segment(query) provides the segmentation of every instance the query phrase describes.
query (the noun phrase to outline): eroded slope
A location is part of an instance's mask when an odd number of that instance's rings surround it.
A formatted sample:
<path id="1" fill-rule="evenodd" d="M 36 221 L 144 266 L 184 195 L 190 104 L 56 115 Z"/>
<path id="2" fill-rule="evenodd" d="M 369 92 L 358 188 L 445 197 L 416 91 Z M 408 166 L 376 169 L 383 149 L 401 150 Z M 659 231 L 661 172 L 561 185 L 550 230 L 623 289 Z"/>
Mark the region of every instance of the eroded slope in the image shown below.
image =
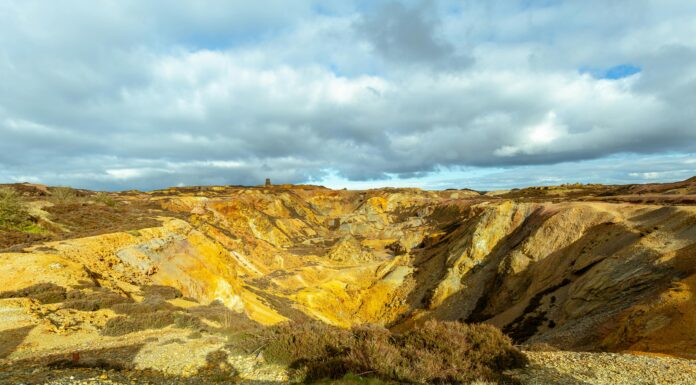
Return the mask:
<path id="1" fill-rule="evenodd" d="M 340 327 L 373 322 L 399 330 L 411 328 L 430 318 L 493 323 L 521 343 L 545 342 L 564 349 L 638 350 L 696 357 L 694 292 L 696 283 L 696 207 L 690 206 L 598 202 L 598 196 L 573 195 L 573 200 L 545 199 L 546 194 L 529 198 L 484 196 L 470 191 L 431 192 L 412 189 L 337 191 L 316 187 L 277 186 L 270 188 L 193 188 L 116 195 L 116 208 L 148 207 L 138 215 L 155 225 L 117 228 L 113 231 L 88 237 L 66 235 L 10 253 L 0 254 L 0 275 L 3 279 L 0 331 L 9 343 L 0 348 L 0 358 L 18 359 L 69 350 L 86 341 L 100 341 L 106 346 L 121 343 L 111 335 L 118 321 L 133 327 L 122 332 L 134 338 L 148 333 L 138 306 L 161 313 L 163 326 L 184 327 L 198 323 L 220 328 L 234 322 L 268 325 L 292 319 L 314 318 Z M 150 287 L 169 287 L 179 295 L 150 297 Z M 46 216 L 46 220 L 60 224 L 60 217 Z"/>

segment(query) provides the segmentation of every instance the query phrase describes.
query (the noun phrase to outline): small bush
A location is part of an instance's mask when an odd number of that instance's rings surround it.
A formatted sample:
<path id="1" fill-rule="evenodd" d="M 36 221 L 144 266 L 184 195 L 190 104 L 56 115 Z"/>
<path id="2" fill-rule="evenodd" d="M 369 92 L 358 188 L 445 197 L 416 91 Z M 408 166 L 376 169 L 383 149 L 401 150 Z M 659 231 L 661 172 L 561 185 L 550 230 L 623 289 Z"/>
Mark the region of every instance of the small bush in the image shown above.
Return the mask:
<path id="1" fill-rule="evenodd" d="M 126 314 L 109 319 L 102 330 L 102 335 L 114 336 L 118 336 L 149 329 L 159 329 L 170 325 L 174 325 L 179 328 L 192 329 L 197 330 L 202 329 L 204 325 L 196 315 L 188 313 L 166 302 L 160 298 L 154 297 L 139 303 L 116 303 L 111 308 L 117 313 Z"/>
<path id="2" fill-rule="evenodd" d="M 79 202 L 81 197 L 77 193 L 77 191 L 71 188 L 67 187 L 56 187 L 51 189 L 51 199 L 54 203 L 61 204 L 66 204 L 75 203 Z"/>
<path id="3" fill-rule="evenodd" d="M 116 200 L 114 200 L 109 194 L 102 192 L 98 192 L 93 198 L 96 203 L 105 205 L 109 207 L 113 207 L 116 206 Z"/>
<path id="4" fill-rule="evenodd" d="M 250 319 L 243 313 L 238 313 L 229 309 L 223 304 L 216 301 L 209 305 L 193 307 L 187 309 L 188 312 L 200 319 L 204 319 L 218 323 L 220 327 L 218 331 L 229 335 L 234 333 L 251 331 L 259 328 L 258 324 Z"/>
<path id="5" fill-rule="evenodd" d="M 203 325 L 200 320 L 200 319 L 193 315 L 186 313 L 180 312 L 174 313 L 174 325 L 179 328 L 186 329 L 202 329 Z"/>
<path id="6" fill-rule="evenodd" d="M 331 361 L 337 356 L 342 356 L 349 352 L 352 341 L 352 331 L 333 327 L 319 322 L 299 322 L 283 324 L 277 327 L 271 328 L 263 349 L 264 356 L 267 361 L 297 367 L 312 362 L 312 366 L 322 360 Z"/>
<path id="7" fill-rule="evenodd" d="M 63 302 L 66 298 L 66 289 L 52 283 L 39 283 L 41 284 L 36 284 L 17 291 L 9 291 L 0 293 L 0 299 L 5 298 L 31 298 L 37 300 L 43 304 L 49 304 Z"/>
<path id="8" fill-rule="evenodd" d="M 173 287 L 168 286 L 156 285 L 152 285 L 148 286 L 145 286 L 140 289 L 146 298 L 154 297 L 158 297 L 164 300 L 168 300 L 182 297 L 182 293 L 177 289 Z"/>
<path id="9" fill-rule="evenodd" d="M 97 311 L 97 310 L 110 308 L 118 304 L 130 303 L 133 301 L 126 297 L 120 295 L 107 289 L 98 289 L 92 292 L 86 292 L 78 290 L 74 290 L 68 293 L 66 300 L 61 307 L 83 311 Z"/>
<path id="10" fill-rule="evenodd" d="M 109 319 L 102 330 L 102 334 L 108 336 L 119 336 L 139 331 L 151 329 L 160 329 L 175 323 L 175 313 L 168 311 L 155 311 L 157 312 L 141 313 L 128 316 L 120 316 Z"/>
<path id="11" fill-rule="evenodd" d="M 6 188 L 0 188 L 0 227 L 4 227 L 18 229 L 25 227 L 31 224 L 30 222 L 31 218 L 24 203 L 18 193 L 13 189 L 4 187 Z"/>
<path id="12" fill-rule="evenodd" d="M 178 308 L 162 299 L 157 297 L 151 297 L 139 302 L 118 303 L 112 306 L 112 309 L 117 313 L 127 315 L 136 315 L 163 311 L 172 312 L 177 310 Z"/>
<path id="13" fill-rule="evenodd" d="M 513 346 L 511 340 L 491 325 L 470 325 L 454 322 L 429 321 L 421 326 L 403 334 L 395 334 L 380 326 L 361 326 L 348 330 L 336 328 L 317 322 L 287 324 L 271 327 L 245 341 L 240 342 L 240 348 L 262 350 L 265 359 L 270 362 L 284 364 L 296 370 L 299 379 L 312 381 L 323 378 L 340 378 L 350 373 L 368 373 L 383 380 L 423 383 L 449 383 L 460 384 L 480 380 L 501 380 L 503 370 L 520 367 L 526 364 L 526 357 Z"/>

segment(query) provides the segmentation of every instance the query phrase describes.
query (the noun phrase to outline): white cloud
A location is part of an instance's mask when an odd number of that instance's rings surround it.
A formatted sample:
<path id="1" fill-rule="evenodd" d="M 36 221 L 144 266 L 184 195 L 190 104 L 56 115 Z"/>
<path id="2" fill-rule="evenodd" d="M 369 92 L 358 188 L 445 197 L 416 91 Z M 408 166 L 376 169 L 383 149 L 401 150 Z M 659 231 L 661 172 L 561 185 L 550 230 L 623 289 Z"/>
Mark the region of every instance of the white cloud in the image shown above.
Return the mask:
<path id="1" fill-rule="evenodd" d="M 259 183 L 267 176 L 284 183 L 319 180 L 334 172 L 339 179 L 358 181 L 422 178 L 428 173 L 461 167 L 501 168 L 583 162 L 619 154 L 696 153 L 696 112 L 691 106 L 696 98 L 696 45 L 694 41 L 696 6 L 674 1 L 643 1 L 626 10 L 601 1 L 569 2 L 524 8 L 513 2 L 484 5 L 443 1 L 422 5 L 387 6 L 399 11 L 386 14 L 383 7 L 370 4 L 359 7 L 342 2 L 280 2 L 273 6 L 220 1 L 202 7 L 195 2 L 165 3 L 126 1 L 106 5 L 75 1 L 58 4 L 28 1 L 0 3 L 0 179 L 30 175 L 39 180 L 104 188 L 130 187 L 151 188 L 170 184 Z M 582 72 L 582 68 L 606 69 L 623 63 L 641 67 L 641 73 L 617 80 L 598 79 Z M 631 170 L 627 163 L 622 173 L 611 171 L 613 180 L 660 171 L 656 179 L 684 174 L 665 170 Z M 678 170 L 689 170 L 687 159 Z"/>
<path id="2" fill-rule="evenodd" d="M 108 175 L 116 179 L 131 179 L 142 176 L 144 174 L 143 170 L 130 168 L 131 169 L 107 169 L 106 172 Z"/>
<path id="3" fill-rule="evenodd" d="M 566 126 L 558 121 L 556 113 L 550 110 L 541 122 L 525 128 L 522 130 L 524 137 L 522 143 L 517 146 L 507 145 L 493 151 L 496 156 L 509 157 L 517 155 L 521 153 L 526 154 L 533 154 L 548 151 L 552 151 L 553 142 L 563 135 L 567 130 Z"/>
<path id="4" fill-rule="evenodd" d="M 628 174 L 633 177 L 637 177 L 645 179 L 655 179 L 659 178 L 663 174 L 659 172 L 639 172 L 641 173 L 639 173 L 633 172 Z"/>

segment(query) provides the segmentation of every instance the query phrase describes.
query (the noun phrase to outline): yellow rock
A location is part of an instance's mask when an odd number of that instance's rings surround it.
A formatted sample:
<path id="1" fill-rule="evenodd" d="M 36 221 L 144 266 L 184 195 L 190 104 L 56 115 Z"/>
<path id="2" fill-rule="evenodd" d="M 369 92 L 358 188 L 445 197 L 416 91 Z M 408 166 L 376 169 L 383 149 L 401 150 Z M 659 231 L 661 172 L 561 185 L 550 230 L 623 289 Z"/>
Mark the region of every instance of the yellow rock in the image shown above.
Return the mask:
<path id="1" fill-rule="evenodd" d="M 68 347 L 71 334 L 80 342 L 99 337 L 99 329 L 121 313 L 82 301 L 79 309 L 65 308 L 59 303 L 44 303 L 21 290 L 46 282 L 65 289 L 65 297 L 107 292 L 136 301 L 146 301 L 145 288 L 159 284 L 177 289 L 184 298 L 168 298 L 166 303 L 184 313 L 217 303 L 260 324 L 267 325 L 305 316 L 343 327 L 369 322 L 402 330 L 431 318 L 491 323 L 504 329 L 519 342 L 546 342 L 566 348 L 636 350 L 695 356 L 696 341 L 684 331 L 696 328 L 694 296 L 696 209 L 691 206 L 668 206 L 590 201 L 559 201 L 570 194 L 582 193 L 589 187 L 567 187 L 536 191 L 544 198 L 524 199 L 510 196 L 529 192 L 514 191 L 483 195 L 466 190 L 436 192 L 413 189 L 390 189 L 359 191 L 336 191 L 315 187 L 274 186 L 267 188 L 218 187 L 213 188 L 171 189 L 126 197 L 131 200 L 146 200 L 173 215 L 161 214 L 159 226 L 35 245 L 20 253 L 0 253 L 0 277 L 3 282 L 0 317 L 4 329 L 33 327 L 25 341 L 52 349 Z M 157 367 L 157 357 L 142 350 L 142 361 Z M 407 252 L 394 253 L 388 246 L 399 241 Z M 30 354 L 23 343 L 12 357 Z"/>

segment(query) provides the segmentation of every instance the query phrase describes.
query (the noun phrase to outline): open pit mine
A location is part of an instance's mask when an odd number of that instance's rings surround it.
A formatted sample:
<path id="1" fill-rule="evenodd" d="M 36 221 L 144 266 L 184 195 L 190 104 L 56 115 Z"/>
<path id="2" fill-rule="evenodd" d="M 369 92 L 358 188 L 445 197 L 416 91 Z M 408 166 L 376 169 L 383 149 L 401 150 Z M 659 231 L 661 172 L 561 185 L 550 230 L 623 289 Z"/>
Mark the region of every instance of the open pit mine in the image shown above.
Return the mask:
<path id="1" fill-rule="evenodd" d="M 524 384 L 598 384 L 630 383 L 635 371 L 648 371 L 653 383 L 696 383 L 696 245 L 696 178 L 667 184 L 616 186 L 578 184 L 481 193 L 470 190 L 425 191 L 417 189 L 331 190 L 324 187 L 293 185 L 186 187 L 144 192 L 100 193 L 30 184 L 4 185 L 27 212 L 22 226 L 0 226 L 0 383 L 8 383 L 174 383 L 280 383 L 309 380 L 292 374 L 299 366 L 268 358 L 273 337 L 255 345 L 245 341 L 282 325 L 319 325 L 338 334 L 370 325 L 392 336 L 406 336 L 437 321 L 450 325 L 491 325 L 501 330 L 510 347 L 523 356 L 524 362 L 498 369 L 495 379 L 481 371 L 482 380 Z M 409 376 L 370 369 L 337 378 L 335 383 L 353 383 L 375 374 L 369 381 L 397 383 Z M 457 382 L 454 377 L 423 377 L 421 382 Z"/>

